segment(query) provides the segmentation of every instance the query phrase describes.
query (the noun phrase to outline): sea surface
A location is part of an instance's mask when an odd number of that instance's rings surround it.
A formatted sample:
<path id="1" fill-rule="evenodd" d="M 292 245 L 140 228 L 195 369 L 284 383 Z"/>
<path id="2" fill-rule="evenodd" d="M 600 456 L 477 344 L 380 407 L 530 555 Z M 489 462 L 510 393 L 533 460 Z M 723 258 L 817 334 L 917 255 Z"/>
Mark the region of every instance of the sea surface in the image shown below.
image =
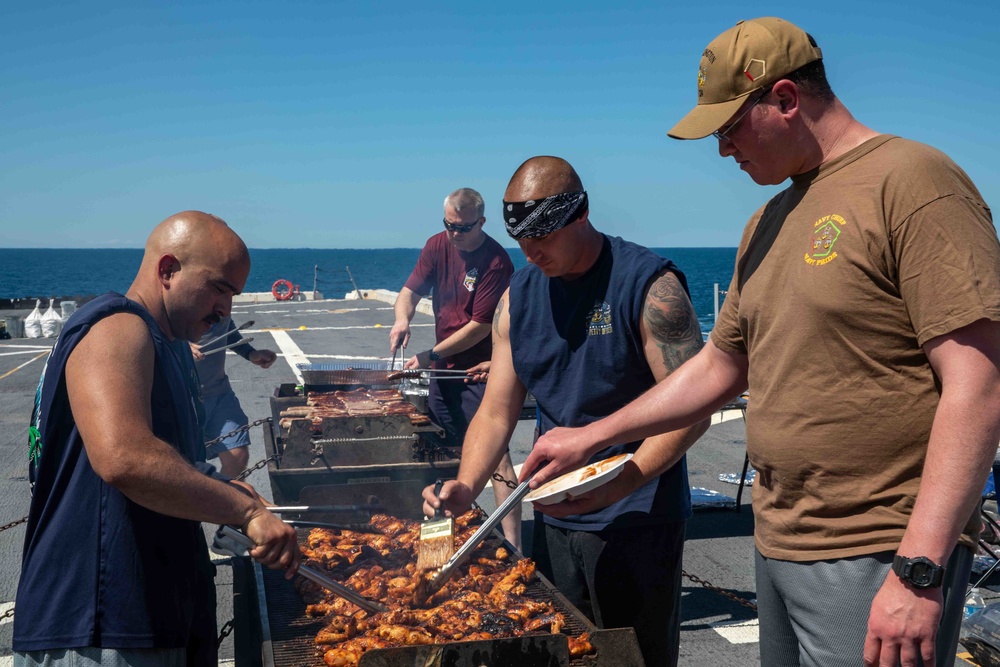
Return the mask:
<path id="1" fill-rule="evenodd" d="M 421 250 L 416 248 L 381 249 L 250 249 L 252 266 L 244 292 L 268 292 L 277 279 L 286 279 L 299 286 L 302 291 L 312 290 L 314 285 L 326 298 L 341 298 L 355 288 L 399 290 L 409 275 Z M 58 299 L 93 296 L 110 290 L 124 292 L 130 285 L 142 259 L 142 249 L 0 249 L 0 299 L 28 299 L 32 301 L 54 297 Z M 736 248 L 652 248 L 660 255 L 674 260 L 686 274 L 694 305 L 705 330 L 714 320 L 714 284 L 723 291 L 728 287 L 734 267 Z M 518 248 L 507 249 L 516 268 L 522 268 L 527 262 Z"/>

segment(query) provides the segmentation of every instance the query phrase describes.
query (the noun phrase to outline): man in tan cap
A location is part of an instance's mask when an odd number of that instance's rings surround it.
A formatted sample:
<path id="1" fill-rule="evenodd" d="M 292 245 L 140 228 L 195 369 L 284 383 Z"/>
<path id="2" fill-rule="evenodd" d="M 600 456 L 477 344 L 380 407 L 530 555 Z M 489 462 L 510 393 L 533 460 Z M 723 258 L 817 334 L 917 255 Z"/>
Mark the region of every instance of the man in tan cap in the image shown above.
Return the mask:
<path id="1" fill-rule="evenodd" d="M 942 153 L 926 146 L 872 130 L 856 120 L 829 88 L 819 48 L 811 36 L 784 20 L 765 18 L 741 22 L 712 41 L 703 52 L 697 76 L 698 104 L 668 134 L 681 140 L 714 136 L 721 156 L 732 158 L 758 184 L 792 183 L 752 216 L 740 243 L 733 281 L 709 343 L 696 356 L 640 398 L 605 419 L 580 429 L 551 430 L 537 442 L 522 469 L 522 478 L 541 465 L 533 486 L 579 464 L 609 443 L 633 440 L 700 420 L 748 387 L 747 448 L 757 475 L 754 493 L 757 590 L 763 665 L 857 665 L 952 665 L 978 525 L 974 513 L 1000 434 L 1000 247 L 988 208 L 967 175 Z"/>

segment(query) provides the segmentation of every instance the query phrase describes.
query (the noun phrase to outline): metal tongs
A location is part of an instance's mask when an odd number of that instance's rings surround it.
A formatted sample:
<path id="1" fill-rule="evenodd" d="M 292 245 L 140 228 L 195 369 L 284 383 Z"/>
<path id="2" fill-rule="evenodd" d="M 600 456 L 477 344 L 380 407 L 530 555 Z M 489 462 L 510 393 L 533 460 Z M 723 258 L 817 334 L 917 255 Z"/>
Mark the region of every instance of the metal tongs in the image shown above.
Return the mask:
<path id="1" fill-rule="evenodd" d="M 356 591 L 337 582 L 316 570 L 306 565 L 300 565 L 298 571 L 301 576 L 326 589 L 334 594 L 347 600 L 364 610 L 373 613 L 389 611 L 388 607 L 377 602 L 369 600 Z M 242 532 L 224 524 L 220 529 L 221 533 L 249 549 L 256 547 L 254 542 Z"/>
<path id="2" fill-rule="evenodd" d="M 438 591 L 453 575 L 479 545 L 487 538 L 494 528 L 498 526 L 502 520 L 530 491 L 529 483 L 534 476 L 538 468 L 529 478 L 520 484 L 512 493 L 487 519 L 476 531 L 455 553 L 437 573 L 431 577 L 421 592 L 428 598 Z"/>
<path id="3" fill-rule="evenodd" d="M 254 324 L 254 320 L 250 320 L 245 323 L 231 330 L 228 330 L 222 334 L 219 335 L 200 345 L 201 349 L 207 347 L 220 340 L 229 336 L 234 333 L 242 331 L 246 329 Z M 240 334 L 240 335 L 242 339 L 242 334 Z"/>
<path id="4" fill-rule="evenodd" d="M 412 369 L 406 369 L 389 373 L 387 377 L 388 381 L 392 381 L 404 379 L 450 380 L 464 380 L 470 377 L 466 370 L 450 369 L 416 368 Z"/>
<path id="5" fill-rule="evenodd" d="M 253 337 L 246 337 L 239 340 L 233 343 L 202 352 L 202 356 L 207 356 L 222 351 L 244 344 L 247 344 L 253 340 Z"/>
<path id="6" fill-rule="evenodd" d="M 383 510 L 380 505 L 371 504 L 367 505 L 310 505 L 288 506 L 267 506 L 268 511 L 277 514 L 293 513 L 300 514 L 336 513 L 343 512 L 365 512 L 374 513 Z"/>

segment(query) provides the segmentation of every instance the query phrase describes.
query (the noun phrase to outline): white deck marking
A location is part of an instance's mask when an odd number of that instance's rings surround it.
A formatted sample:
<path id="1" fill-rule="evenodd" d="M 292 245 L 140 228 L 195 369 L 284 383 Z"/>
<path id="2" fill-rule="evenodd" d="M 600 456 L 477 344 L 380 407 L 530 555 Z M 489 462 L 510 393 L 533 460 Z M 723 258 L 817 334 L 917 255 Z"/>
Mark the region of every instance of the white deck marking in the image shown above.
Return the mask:
<path id="1" fill-rule="evenodd" d="M 711 425 L 716 425 L 720 423 L 743 418 L 743 411 L 735 409 L 733 410 L 726 410 L 714 413 L 711 418 Z"/>
<path id="2" fill-rule="evenodd" d="M 336 326 L 318 327 L 310 326 L 302 328 L 298 327 L 269 327 L 265 329 L 253 330 L 243 330 L 243 334 L 264 333 L 272 331 L 294 331 L 298 330 L 319 331 L 337 331 L 367 329 L 376 329 L 383 328 L 388 331 L 392 328 L 387 325 L 359 325 L 357 326 Z M 420 327 L 434 327 L 435 323 L 411 323 L 411 328 Z"/>
<path id="3" fill-rule="evenodd" d="M 0 376 L 0 380 L 1 380 L 11 375 L 17 371 L 49 353 L 50 350 L 45 350 L 47 351 L 41 353 L 24 363 L 18 366 L 4 374 Z"/>
<path id="4" fill-rule="evenodd" d="M 12 600 L 12 602 L 6 602 L 0 603 L 0 615 L 2 615 L 15 606 L 15 604 Z M 8 624 L 13 622 L 13 615 L 0 621 L 0 625 Z"/>
<path id="5" fill-rule="evenodd" d="M 304 384 L 302 375 L 296 364 L 305 364 L 309 363 L 309 359 L 305 354 L 292 340 L 286 330 L 271 330 L 270 332 L 297 379 L 299 384 Z"/>
<path id="6" fill-rule="evenodd" d="M 709 624 L 716 632 L 732 644 L 759 643 L 759 627 L 758 618 L 742 621 L 731 621 L 712 623 Z"/>
<path id="7" fill-rule="evenodd" d="M 0 344 L 0 348 L 5 348 L 23 350 L 49 350 L 53 346 L 34 345 L 30 345 L 12 344 L 9 343 L 5 344 Z"/>
<path id="8" fill-rule="evenodd" d="M 38 348 L 32 348 L 20 351 L 14 352 L 0 352 L 0 357 L 8 356 L 23 355 L 27 354 L 38 353 Z"/>
<path id="9" fill-rule="evenodd" d="M 5 657 L 0 657 L 0 667 L 13 667 L 13 656 L 7 656 Z"/>

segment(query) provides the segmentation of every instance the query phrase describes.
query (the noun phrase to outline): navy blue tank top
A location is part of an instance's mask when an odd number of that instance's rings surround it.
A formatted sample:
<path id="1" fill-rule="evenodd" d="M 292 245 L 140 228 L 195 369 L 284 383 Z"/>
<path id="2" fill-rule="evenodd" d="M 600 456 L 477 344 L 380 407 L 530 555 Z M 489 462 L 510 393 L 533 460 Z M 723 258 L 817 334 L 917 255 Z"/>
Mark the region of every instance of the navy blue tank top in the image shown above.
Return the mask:
<path id="1" fill-rule="evenodd" d="M 686 279 L 673 263 L 646 249 L 617 237 L 605 237 L 601 253 L 593 268 L 576 280 L 549 278 L 533 264 L 516 271 L 510 283 L 510 337 L 515 373 L 537 401 L 541 434 L 557 426 L 580 427 L 608 416 L 652 387 L 656 381 L 645 360 L 640 329 L 645 293 L 652 278 L 666 267 L 675 273 L 687 291 Z M 543 516 L 546 523 L 565 528 L 590 531 L 684 520 L 692 515 L 685 458 L 678 463 L 625 498 L 602 510 L 559 519 Z M 611 446 L 592 457 L 591 462 L 639 449 L 640 441 Z"/>
<path id="2" fill-rule="evenodd" d="M 132 312 L 146 322 L 156 351 L 151 407 L 154 434 L 177 448 L 181 456 L 206 472 L 203 440 L 190 387 L 193 364 L 185 341 L 170 342 L 145 308 L 121 295 L 109 293 L 86 304 L 71 316 L 55 345 L 41 379 L 38 408 L 41 449 L 37 462 L 29 466 L 34 488 L 26 531 L 13 632 L 13 649 L 27 651 L 94 646 L 106 648 L 184 647 L 193 631 L 194 601 L 214 597 L 212 569 L 200 523 L 171 517 L 141 507 L 101 480 L 91 467 L 71 411 L 66 390 L 64 368 L 70 353 L 96 322 L 116 312 Z"/>

